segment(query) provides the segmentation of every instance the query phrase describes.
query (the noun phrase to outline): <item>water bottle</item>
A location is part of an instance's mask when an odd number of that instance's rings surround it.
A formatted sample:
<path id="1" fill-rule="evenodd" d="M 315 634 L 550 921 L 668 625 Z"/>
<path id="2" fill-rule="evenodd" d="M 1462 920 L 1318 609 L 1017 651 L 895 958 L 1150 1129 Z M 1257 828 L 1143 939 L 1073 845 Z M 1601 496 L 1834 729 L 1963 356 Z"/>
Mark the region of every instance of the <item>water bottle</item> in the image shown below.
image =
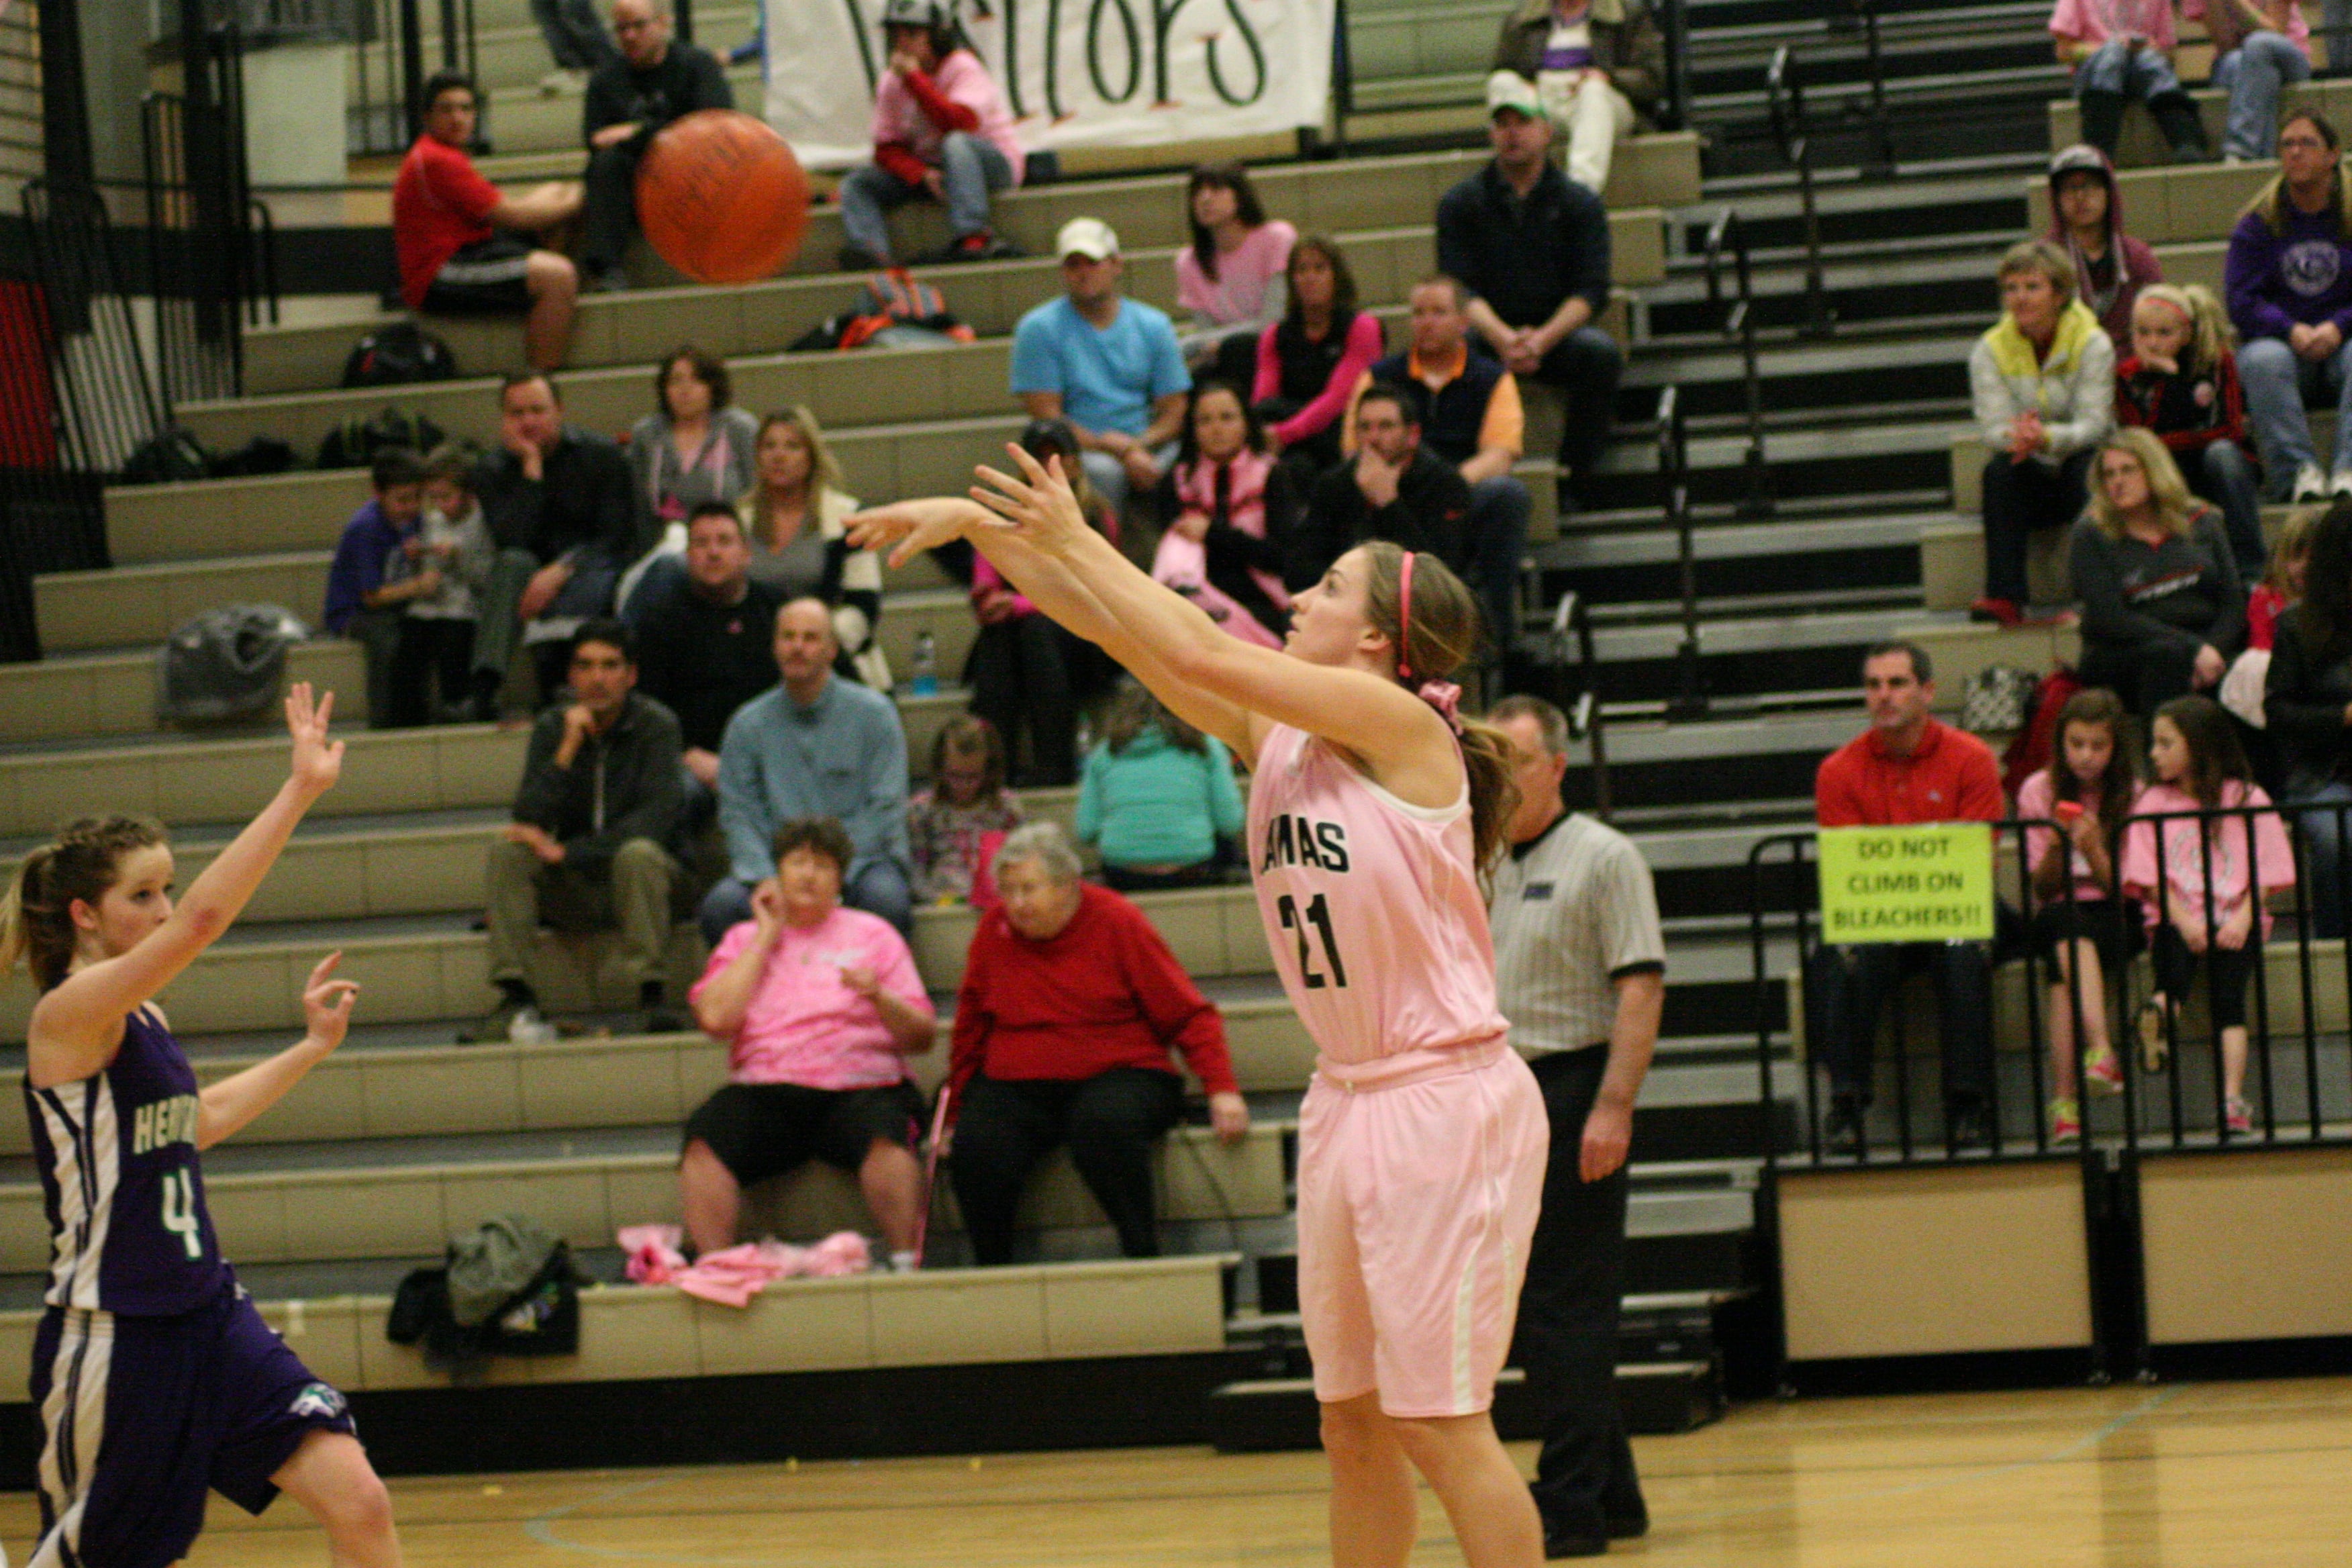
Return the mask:
<path id="1" fill-rule="evenodd" d="M 929 629 L 919 630 L 912 653 L 910 689 L 912 695 L 920 698 L 936 697 L 940 691 L 935 641 Z"/>

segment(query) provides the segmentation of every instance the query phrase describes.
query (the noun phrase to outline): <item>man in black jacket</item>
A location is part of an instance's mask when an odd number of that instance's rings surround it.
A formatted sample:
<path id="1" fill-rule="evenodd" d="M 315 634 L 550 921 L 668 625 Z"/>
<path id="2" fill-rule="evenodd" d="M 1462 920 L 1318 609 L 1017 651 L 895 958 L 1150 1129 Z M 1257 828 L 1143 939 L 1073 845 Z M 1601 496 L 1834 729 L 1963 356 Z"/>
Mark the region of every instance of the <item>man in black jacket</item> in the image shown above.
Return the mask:
<path id="1" fill-rule="evenodd" d="M 571 932 L 619 928 L 624 967 L 637 981 L 644 1033 L 675 1032 L 688 1025 L 665 1001 L 666 952 L 673 920 L 671 890 L 681 872 L 669 849 L 681 810 L 681 749 L 677 721 L 666 706 L 635 692 L 637 672 L 630 633 L 615 619 L 593 619 L 584 624 L 572 644 L 569 703 L 544 710 L 533 729 L 509 824 L 489 852 L 486 879 L 491 977 L 501 1001 L 467 1037 L 478 1041 L 537 1039 L 544 1027 L 528 971 L 541 921 Z"/>
<path id="2" fill-rule="evenodd" d="M 1359 394 L 1352 412 L 1354 455 L 1319 478 L 1301 522 L 1293 531 L 1286 579 L 1295 591 L 1317 581 L 1341 553 L 1366 541 L 1384 540 L 1410 551 L 1435 553 L 1459 574 L 1467 568 L 1468 545 L 1465 521 L 1470 506 L 1470 489 L 1456 466 L 1435 456 L 1421 444 L 1421 426 L 1409 395 L 1393 385 L 1377 382 Z"/>
<path id="3" fill-rule="evenodd" d="M 1496 72 L 1488 89 L 1492 161 L 1445 193 L 1436 212 L 1439 268 L 1464 284 L 1467 315 L 1484 348 L 1515 375 L 1562 387 L 1567 400 L 1559 456 L 1563 503 L 1593 505 L 1593 473 L 1606 447 L 1623 357 L 1617 344 L 1593 322 L 1608 303 L 1612 264 L 1607 214 L 1596 194 L 1567 179 L 1548 157 L 1553 131 L 1530 82 L 1509 73 Z"/>
<path id="4" fill-rule="evenodd" d="M 739 515 L 725 502 L 707 502 L 696 508 L 688 521 L 686 582 L 646 613 L 639 632 L 642 689 L 676 712 L 683 739 L 688 814 L 699 818 L 715 804 L 721 739 L 729 719 L 745 702 L 778 682 L 778 669 L 773 652 L 773 626 L 781 600 L 773 591 L 750 579 L 750 552 Z"/>
<path id="5" fill-rule="evenodd" d="M 499 553 L 489 582 L 480 594 L 475 661 L 477 718 L 496 719 L 499 698 L 518 639 L 534 647 L 541 700 L 555 700 L 568 668 L 570 637 L 583 619 L 608 615 L 620 573 L 639 551 L 637 494 L 626 460 L 614 441 L 564 424 L 560 395 L 551 377 L 533 373 L 508 375 L 500 393 L 500 449 L 480 466 L 475 489 Z"/>
<path id="6" fill-rule="evenodd" d="M 620 56 L 597 68 L 590 79 L 583 102 L 583 136 L 590 153 L 585 173 L 585 215 L 582 246 L 583 269 L 593 288 L 609 290 L 628 287 L 622 263 L 636 225 L 635 182 L 638 164 L 654 136 L 673 121 L 700 110 L 735 108 L 731 88 L 718 59 L 707 50 L 673 39 L 670 0 L 615 0 L 611 15 Z"/>

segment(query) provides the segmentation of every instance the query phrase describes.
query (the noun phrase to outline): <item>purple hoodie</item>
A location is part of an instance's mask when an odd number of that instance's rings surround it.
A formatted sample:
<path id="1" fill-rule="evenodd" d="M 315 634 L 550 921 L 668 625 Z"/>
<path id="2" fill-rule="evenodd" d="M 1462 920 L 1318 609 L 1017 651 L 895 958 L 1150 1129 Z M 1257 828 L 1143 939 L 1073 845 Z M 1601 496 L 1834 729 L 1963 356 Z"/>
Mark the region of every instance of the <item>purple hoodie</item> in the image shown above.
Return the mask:
<path id="1" fill-rule="evenodd" d="M 2294 324 L 2317 325 L 2331 321 L 2352 341 L 2352 242 L 2345 241 L 2336 204 L 2317 214 L 2305 214 L 2282 198 L 2284 234 L 2274 235 L 2257 212 L 2247 212 L 2237 223 L 2229 240 L 2225 268 L 2225 299 L 2230 316 L 2242 339 L 2287 338 Z"/>
<path id="2" fill-rule="evenodd" d="M 365 596 L 384 585 L 390 555 L 401 548 L 415 530 L 402 531 L 385 515 L 378 500 L 371 499 L 356 511 L 342 531 L 329 574 L 322 620 L 328 633 L 341 637 L 364 605 Z"/>

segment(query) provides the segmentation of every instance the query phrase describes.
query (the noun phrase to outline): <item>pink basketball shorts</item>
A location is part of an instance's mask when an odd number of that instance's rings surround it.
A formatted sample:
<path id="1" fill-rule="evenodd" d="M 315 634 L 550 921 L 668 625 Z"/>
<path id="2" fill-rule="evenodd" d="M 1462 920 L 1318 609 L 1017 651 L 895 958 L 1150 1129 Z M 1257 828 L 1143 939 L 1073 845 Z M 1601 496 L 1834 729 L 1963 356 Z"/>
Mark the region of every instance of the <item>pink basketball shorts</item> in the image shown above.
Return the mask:
<path id="1" fill-rule="evenodd" d="M 1546 1167 L 1549 1127 L 1539 1090 L 1524 1062 L 1500 1041 L 1318 1071 L 1302 1110 L 1297 1209 L 1300 1305 L 1318 1401 L 1337 1402 L 1377 1391 L 1383 1413 L 1399 1417 L 1453 1416 L 1486 1411 L 1510 1342 Z"/>

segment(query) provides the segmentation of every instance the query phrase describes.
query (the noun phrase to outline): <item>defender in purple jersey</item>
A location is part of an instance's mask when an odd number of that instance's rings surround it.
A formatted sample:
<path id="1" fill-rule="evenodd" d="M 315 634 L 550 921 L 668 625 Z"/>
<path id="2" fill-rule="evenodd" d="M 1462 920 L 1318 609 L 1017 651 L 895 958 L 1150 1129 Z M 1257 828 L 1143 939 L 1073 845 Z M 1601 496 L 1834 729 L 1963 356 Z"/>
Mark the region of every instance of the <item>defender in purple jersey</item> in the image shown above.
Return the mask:
<path id="1" fill-rule="evenodd" d="M 38 1473 L 44 1527 L 32 1568 L 162 1568 L 184 1557 L 201 1530 L 207 1489 L 258 1514 L 284 1489 L 321 1521 L 338 1564 L 396 1568 L 402 1558 L 386 1493 L 359 1445 L 342 1394 L 313 1375 L 261 1318 L 221 1256 L 205 1202 L 197 1152 L 237 1131 L 278 1100 L 345 1037 L 358 986 L 332 977 L 340 953 L 319 963 L 303 994 L 307 1033 L 299 1044 L 230 1078 L 202 1087 L 152 998 L 224 932 L 248 900 L 310 805 L 338 780 L 343 745 L 327 739 L 332 700 L 298 683 L 285 702 L 292 751 L 288 782 L 173 906 L 172 851 L 159 825 L 131 816 L 85 817 L 26 857 L 0 905 L 0 973 L 23 960 L 42 994 L 30 1016 L 24 1091 L 53 1241 L 45 1317 L 37 1333 L 30 1392 L 46 1427 Z"/>

